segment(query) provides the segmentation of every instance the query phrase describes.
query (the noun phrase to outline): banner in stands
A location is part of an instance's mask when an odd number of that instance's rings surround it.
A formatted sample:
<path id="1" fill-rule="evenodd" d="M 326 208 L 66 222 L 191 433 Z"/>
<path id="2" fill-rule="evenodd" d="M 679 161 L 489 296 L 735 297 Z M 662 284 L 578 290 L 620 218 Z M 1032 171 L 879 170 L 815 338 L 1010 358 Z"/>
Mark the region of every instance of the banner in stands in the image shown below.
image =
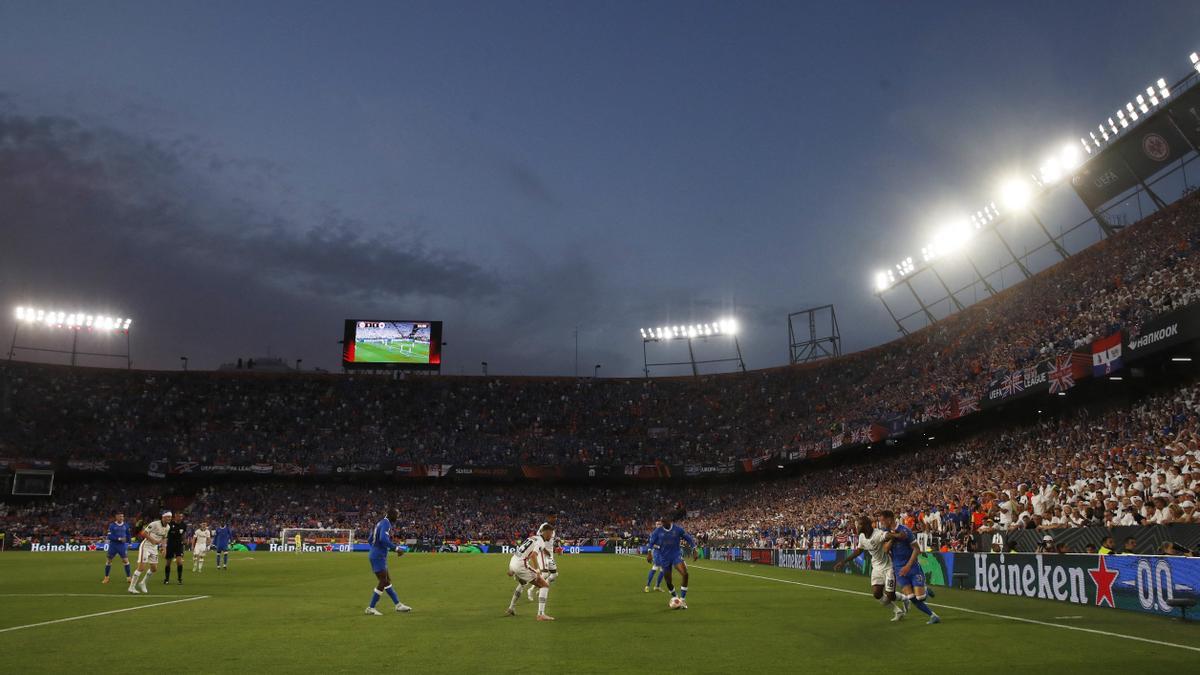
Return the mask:
<path id="1" fill-rule="evenodd" d="M 1051 532 L 1055 544 L 1065 544 L 1070 551 L 1084 552 L 1090 545 L 1099 548 L 1106 536 L 1112 536 L 1116 550 L 1123 551 L 1128 544 L 1132 544 L 1134 553 L 1149 555 L 1163 552 L 1163 543 L 1170 542 L 1185 550 L 1200 551 L 1200 524 L 1177 524 L 1166 525 L 1130 526 L 1108 528 L 1102 527 L 1086 527 L 1062 529 Z M 1002 550 L 1030 553 L 1036 551 L 1045 532 L 1034 530 L 1019 529 L 1001 535 L 1003 539 Z M 978 533 L 974 535 L 977 551 L 987 551 L 991 549 L 994 533 Z"/>
<path id="2" fill-rule="evenodd" d="M 1137 179 L 1121 156 L 1114 152 L 1102 152 L 1089 160 L 1072 175 L 1071 184 L 1080 199 L 1092 210 L 1096 210 L 1105 204 L 1136 185 Z"/>
<path id="3" fill-rule="evenodd" d="M 1074 387 L 1080 379 L 1087 377 L 1091 374 L 1091 356 L 1081 352 L 1069 352 L 1020 370 L 1014 371 L 995 380 L 991 383 L 982 405 L 987 408 L 1012 399 L 1036 393 L 1048 392 L 1054 394 Z"/>
<path id="4" fill-rule="evenodd" d="M 1147 180 L 1191 151 L 1188 141 L 1181 135 L 1170 117 L 1164 109 L 1142 122 L 1127 135 L 1116 143 L 1116 148 L 1135 175 Z"/>
<path id="5" fill-rule="evenodd" d="M 1118 331 L 1108 336 L 1092 342 L 1092 373 L 1094 377 L 1103 377 L 1119 370 L 1123 367 L 1122 351 L 1123 337 L 1123 331 Z"/>
<path id="6" fill-rule="evenodd" d="M 1144 324 L 1139 328 L 1129 330 L 1123 349 L 1126 357 L 1131 362 L 1161 351 L 1200 339 L 1200 305 L 1193 305 L 1161 316 Z"/>
<path id="7" fill-rule="evenodd" d="M 1167 109 L 1170 115 L 1178 127 L 1189 140 L 1194 147 L 1200 147 L 1200 87 L 1193 87 L 1181 94 L 1175 93 L 1172 101 L 1168 104 Z"/>

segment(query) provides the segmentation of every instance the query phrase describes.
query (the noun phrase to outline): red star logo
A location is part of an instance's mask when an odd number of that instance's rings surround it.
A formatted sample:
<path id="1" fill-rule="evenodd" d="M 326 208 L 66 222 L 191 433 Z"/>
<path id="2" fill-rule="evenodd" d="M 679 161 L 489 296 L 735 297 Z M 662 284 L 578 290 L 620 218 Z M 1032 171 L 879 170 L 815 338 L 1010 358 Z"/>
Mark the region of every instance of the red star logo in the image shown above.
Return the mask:
<path id="1" fill-rule="evenodd" d="M 1097 569 L 1087 571 L 1097 586 L 1096 599 L 1096 605 L 1099 606 L 1107 602 L 1109 606 L 1115 608 L 1115 603 L 1113 595 L 1113 586 L 1119 574 L 1119 570 L 1109 570 L 1106 565 L 1105 556 L 1099 556 L 1099 565 Z"/>
<path id="2" fill-rule="evenodd" d="M 326 551 L 333 551 L 333 546 L 331 545 L 326 545 Z"/>
<path id="3" fill-rule="evenodd" d="M 89 549 L 90 551 L 94 551 L 98 548 L 96 544 L 91 544 L 89 545 Z"/>

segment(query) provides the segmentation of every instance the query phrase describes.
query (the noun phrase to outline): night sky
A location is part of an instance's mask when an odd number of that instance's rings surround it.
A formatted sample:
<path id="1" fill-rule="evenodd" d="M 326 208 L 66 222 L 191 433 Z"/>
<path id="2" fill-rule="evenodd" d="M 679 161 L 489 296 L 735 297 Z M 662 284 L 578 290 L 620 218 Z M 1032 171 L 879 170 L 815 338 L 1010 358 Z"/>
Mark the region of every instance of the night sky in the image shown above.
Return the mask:
<path id="1" fill-rule="evenodd" d="M 475 374 L 485 359 L 493 374 L 572 374 L 578 326 L 580 374 L 638 375 L 642 367 L 638 327 L 738 316 L 747 366 L 758 369 L 787 361 L 786 312 L 835 303 L 847 350 L 890 340 L 896 330 L 872 292 L 873 271 L 918 250 L 933 222 L 992 200 L 999 175 L 1036 169 L 1045 149 L 1075 140 L 1159 76 L 1173 81 L 1188 71 L 1187 54 L 1200 48 L 1200 2 L 819 3 L 585 2 L 70 3 L 0 1 L 0 327 L 12 331 L 12 306 L 98 309 L 134 317 L 134 366 L 174 369 L 185 354 L 195 369 L 268 353 L 333 370 L 345 317 L 444 319 L 447 372 Z M 1071 202 L 1047 207 L 1049 218 L 1074 218 Z"/>

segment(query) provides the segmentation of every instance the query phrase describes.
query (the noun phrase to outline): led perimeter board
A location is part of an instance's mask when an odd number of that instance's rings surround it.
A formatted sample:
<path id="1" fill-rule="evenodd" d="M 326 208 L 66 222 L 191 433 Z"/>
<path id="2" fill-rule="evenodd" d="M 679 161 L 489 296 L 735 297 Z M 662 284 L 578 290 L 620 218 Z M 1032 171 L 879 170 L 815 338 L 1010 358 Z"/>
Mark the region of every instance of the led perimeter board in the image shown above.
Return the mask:
<path id="1" fill-rule="evenodd" d="M 342 366 L 348 369 L 440 370 L 442 334 L 442 321 L 382 320 L 348 319 L 345 321 Z"/>

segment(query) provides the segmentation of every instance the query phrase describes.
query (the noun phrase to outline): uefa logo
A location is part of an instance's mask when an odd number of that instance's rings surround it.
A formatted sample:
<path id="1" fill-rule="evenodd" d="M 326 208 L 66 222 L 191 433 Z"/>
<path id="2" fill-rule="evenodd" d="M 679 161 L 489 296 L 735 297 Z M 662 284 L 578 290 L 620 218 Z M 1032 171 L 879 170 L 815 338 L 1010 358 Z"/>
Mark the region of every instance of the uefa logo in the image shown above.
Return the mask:
<path id="1" fill-rule="evenodd" d="M 1165 161 L 1170 155 L 1170 147 L 1165 138 L 1156 133 L 1150 133 L 1142 138 L 1142 148 L 1147 157 L 1155 161 L 1160 162 Z"/>

